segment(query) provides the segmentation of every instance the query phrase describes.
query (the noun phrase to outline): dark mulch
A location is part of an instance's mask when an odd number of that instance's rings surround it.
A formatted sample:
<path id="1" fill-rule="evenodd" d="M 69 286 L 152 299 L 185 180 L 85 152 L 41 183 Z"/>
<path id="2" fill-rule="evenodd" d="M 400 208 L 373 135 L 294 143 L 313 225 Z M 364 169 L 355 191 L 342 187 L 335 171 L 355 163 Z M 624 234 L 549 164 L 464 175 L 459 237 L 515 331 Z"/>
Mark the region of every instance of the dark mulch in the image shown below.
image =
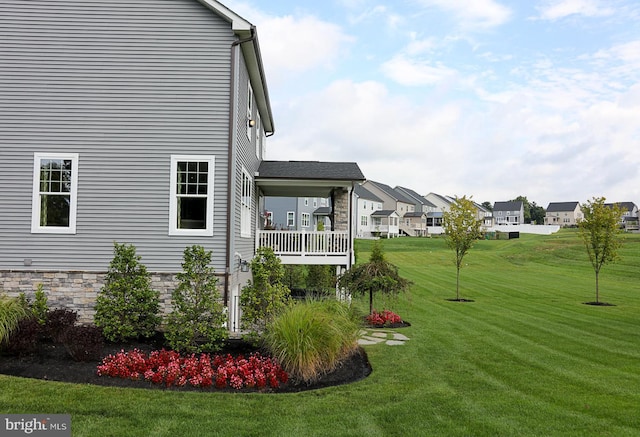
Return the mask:
<path id="1" fill-rule="evenodd" d="M 585 305 L 602 306 L 615 306 L 617 305 L 605 302 L 597 302 L 593 301 L 591 302 L 584 302 Z"/>
<path id="2" fill-rule="evenodd" d="M 231 388 L 223 389 L 217 389 L 213 387 L 201 388 L 189 386 L 181 387 L 167 387 L 140 380 L 129 380 L 97 375 L 97 367 L 100 361 L 78 362 L 72 360 L 62 344 L 41 343 L 34 354 L 22 357 L 0 355 L 0 374 L 54 381 L 107 386 L 184 391 L 199 391 L 214 392 L 219 391 L 236 392 L 241 391 L 257 393 L 257 389 L 236 390 Z M 357 352 L 340 364 L 333 372 L 323 375 L 316 381 L 310 384 L 291 380 L 277 389 L 265 388 L 262 392 L 281 393 L 297 392 L 351 383 L 367 377 L 372 371 L 366 352 L 360 347 Z M 161 348 L 158 343 L 150 341 L 121 344 L 105 344 L 101 357 L 116 353 L 122 350 L 128 351 L 134 348 L 147 352 Z M 257 350 L 243 341 L 230 341 L 226 349 L 217 353 L 223 354 L 230 353 L 235 356 L 242 354 L 247 355 Z"/>
<path id="3" fill-rule="evenodd" d="M 404 321 L 397 323 L 392 323 L 384 325 L 381 325 L 365 324 L 366 329 L 367 328 L 374 329 L 395 328 L 399 328 L 410 327 L 411 323 Z"/>
<path id="4" fill-rule="evenodd" d="M 456 302 L 475 302 L 474 300 L 461 298 L 458 299 L 454 298 L 449 298 L 451 299 L 446 299 L 447 301 Z"/>

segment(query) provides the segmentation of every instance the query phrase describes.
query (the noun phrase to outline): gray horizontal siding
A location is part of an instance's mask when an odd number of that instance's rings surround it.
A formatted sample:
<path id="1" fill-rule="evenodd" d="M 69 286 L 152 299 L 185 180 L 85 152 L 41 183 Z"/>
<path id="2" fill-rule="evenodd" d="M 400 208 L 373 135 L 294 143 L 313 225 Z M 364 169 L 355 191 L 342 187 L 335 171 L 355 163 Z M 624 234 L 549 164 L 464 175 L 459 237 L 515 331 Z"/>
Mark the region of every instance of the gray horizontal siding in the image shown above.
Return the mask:
<path id="1" fill-rule="evenodd" d="M 114 241 L 134 243 L 150 271 L 178 271 L 186 245 L 201 244 L 213 251 L 216 270 L 223 271 L 226 233 L 227 157 L 230 72 L 230 44 L 234 39 L 229 24 L 194 0 L 90 1 L 4 1 L 0 2 L 0 157 L 3 167 L 0 177 L 3 193 L 0 200 L 0 269 L 24 269 L 23 259 L 33 259 L 32 269 L 105 271 L 111 258 Z M 79 153 L 77 233 L 73 235 L 30 234 L 33 160 L 33 152 Z M 170 156 L 174 154 L 215 155 L 214 237 L 168 237 Z"/>

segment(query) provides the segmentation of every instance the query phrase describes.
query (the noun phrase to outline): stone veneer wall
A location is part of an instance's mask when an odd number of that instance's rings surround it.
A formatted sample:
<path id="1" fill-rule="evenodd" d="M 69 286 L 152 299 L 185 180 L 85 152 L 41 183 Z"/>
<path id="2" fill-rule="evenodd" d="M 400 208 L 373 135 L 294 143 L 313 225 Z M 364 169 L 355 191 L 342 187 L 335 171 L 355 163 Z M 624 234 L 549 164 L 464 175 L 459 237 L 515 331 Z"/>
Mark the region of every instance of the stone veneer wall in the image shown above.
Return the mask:
<path id="1" fill-rule="evenodd" d="M 94 308 L 97 295 L 103 285 L 106 272 L 66 272 L 58 271 L 54 272 L 42 271 L 0 271 L 0 292 L 4 291 L 8 296 L 17 297 L 22 291 L 29 299 L 33 300 L 38 284 L 42 284 L 48 300 L 48 304 L 50 309 L 61 308 L 77 311 L 80 323 L 92 323 L 95 312 Z M 175 274 L 171 273 L 151 273 L 151 287 L 160 292 L 160 307 L 162 315 L 171 311 L 171 294 L 177 285 Z M 218 285 L 223 285 L 223 278 L 219 279 Z"/>
<path id="2" fill-rule="evenodd" d="M 334 194 L 334 231 L 347 231 L 349 228 L 349 191 L 345 190 L 337 191 Z"/>

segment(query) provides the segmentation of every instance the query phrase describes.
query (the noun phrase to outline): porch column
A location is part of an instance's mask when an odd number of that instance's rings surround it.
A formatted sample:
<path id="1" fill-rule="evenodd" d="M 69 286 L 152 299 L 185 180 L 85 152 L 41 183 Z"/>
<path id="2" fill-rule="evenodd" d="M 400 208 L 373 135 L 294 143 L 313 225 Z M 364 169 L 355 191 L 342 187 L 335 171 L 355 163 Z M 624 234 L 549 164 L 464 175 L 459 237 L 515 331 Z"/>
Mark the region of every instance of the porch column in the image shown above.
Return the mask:
<path id="1" fill-rule="evenodd" d="M 333 223 L 335 231 L 349 231 L 349 191 L 345 189 L 338 189 L 334 191 L 333 208 L 334 221 Z"/>

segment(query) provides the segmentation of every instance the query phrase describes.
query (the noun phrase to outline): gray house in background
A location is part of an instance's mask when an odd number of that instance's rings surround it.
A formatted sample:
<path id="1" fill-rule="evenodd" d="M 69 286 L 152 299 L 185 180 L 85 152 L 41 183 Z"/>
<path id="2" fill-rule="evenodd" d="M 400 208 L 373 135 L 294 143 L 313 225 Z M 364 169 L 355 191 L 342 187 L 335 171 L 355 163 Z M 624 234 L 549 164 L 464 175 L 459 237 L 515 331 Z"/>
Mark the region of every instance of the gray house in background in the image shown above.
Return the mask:
<path id="1" fill-rule="evenodd" d="M 347 171 L 337 180 L 332 169 L 340 164 L 312 163 L 300 176 L 297 164 L 262 161 L 266 138 L 274 133 L 274 124 L 255 26 L 216 1 L 204 0 L 140 0 L 133 4 L 120 0 L 90 1 L 44 2 L 18 0 L 0 3 L 0 157 L 2 161 L 0 209 L 0 288 L 15 296 L 20 290 L 30 293 L 42 282 L 52 305 L 78 310 L 85 321 L 92 318 L 95 299 L 113 254 L 113 241 L 135 245 L 166 305 L 173 287 L 175 273 L 180 271 L 184 248 L 198 243 L 213 252 L 213 266 L 220 277 L 220 290 L 226 304 L 232 306 L 251 274 L 242 267 L 254 256 L 256 245 L 269 243 L 262 233 L 265 196 L 332 197 L 336 218 L 333 237 L 339 244 L 315 249 L 319 261 L 349 268 L 352 254 L 350 203 L 354 183 L 365 179 L 356 164 L 346 164 Z M 308 248 L 291 248 L 287 256 L 309 255 Z M 231 325 L 236 326 L 237 310 L 230 307 Z"/>
<path id="2" fill-rule="evenodd" d="M 266 219 L 265 223 L 272 229 L 289 230 L 316 230 L 320 221 L 326 230 L 330 228 L 330 216 L 331 212 L 330 199 L 325 198 L 309 197 L 300 198 L 294 197 L 267 197 L 264 201 L 265 209 L 264 214 Z"/>
<path id="3" fill-rule="evenodd" d="M 493 215 L 495 225 L 517 225 L 524 224 L 524 207 L 522 201 L 506 201 L 502 202 L 494 202 Z"/>

